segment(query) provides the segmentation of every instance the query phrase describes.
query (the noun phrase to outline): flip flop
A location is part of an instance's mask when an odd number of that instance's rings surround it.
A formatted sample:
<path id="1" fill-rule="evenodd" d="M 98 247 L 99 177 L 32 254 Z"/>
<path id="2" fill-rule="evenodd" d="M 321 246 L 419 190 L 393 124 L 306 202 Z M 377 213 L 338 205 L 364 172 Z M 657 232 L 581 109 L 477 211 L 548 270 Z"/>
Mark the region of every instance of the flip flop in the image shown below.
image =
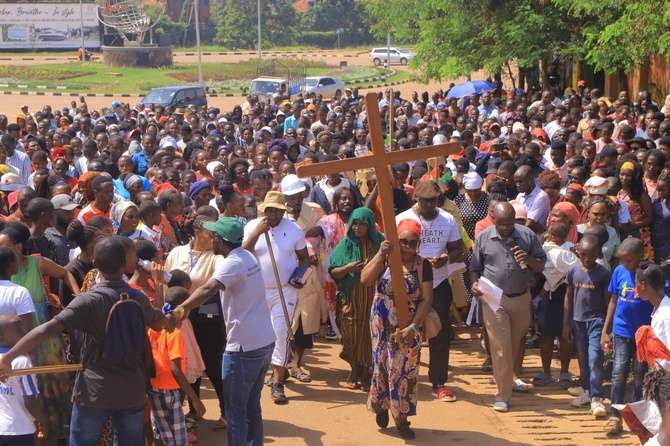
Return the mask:
<path id="1" fill-rule="evenodd" d="M 214 431 L 219 431 L 226 430 L 227 426 L 227 421 L 225 417 L 221 417 L 215 424 L 213 428 Z"/>
<path id="2" fill-rule="evenodd" d="M 304 372 L 300 367 L 295 367 L 297 368 L 292 368 L 290 372 L 290 376 L 296 379 L 301 382 L 306 383 L 308 383 L 312 381 L 311 375 L 308 375 L 310 374 Z"/>
<path id="3" fill-rule="evenodd" d="M 551 384 L 554 382 L 554 378 L 552 377 L 548 374 L 544 372 L 539 373 L 534 379 L 533 377 L 532 383 L 536 386 L 546 386 Z"/>
<path id="4" fill-rule="evenodd" d="M 532 384 L 526 383 L 520 379 L 516 379 L 513 383 L 513 390 L 515 391 L 522 392 L 526 392 L 534 389 L 534 385 Z"/>
<path id="5" fill-rule="evenodd" d="M 571 373 L 565 373 L 561 373 L 559 379 L 559 383 L 562 387 L 566 389 L 573 386 L 573 377 Z"/>
<path id="6" fill-rule="evenodd" d="M 356 382 L 354 382 L 346 381 L 344 385 L 349 389 L 354 390 L 358 389 L 359 388 L 359 384 Z"/>
<path id="7" fill-rule="evenodd" d="M 454 393 L 447 389 L 447 388 L 443 386 L 438 389 L 437 394 L 437 398 L 444 402 L 454 402 L 458 399 L 457 398 Z"/>

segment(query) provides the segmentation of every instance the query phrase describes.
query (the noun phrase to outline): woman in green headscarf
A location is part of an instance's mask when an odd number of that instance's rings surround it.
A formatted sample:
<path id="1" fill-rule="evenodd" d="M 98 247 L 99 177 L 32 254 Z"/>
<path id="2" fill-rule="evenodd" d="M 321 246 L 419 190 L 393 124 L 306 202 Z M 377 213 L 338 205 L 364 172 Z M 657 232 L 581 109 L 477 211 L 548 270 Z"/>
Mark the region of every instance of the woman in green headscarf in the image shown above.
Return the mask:
<path id="1" fill-rule="evenodd" d="M 338 287 L 337 324 L 341 332 L 342 351 L 339 356 L 350 364 L 351 371 L 345 385 L 351 389 L 361 388 L 365 391 L 369 391 L 371 378 L 372 354 L 370 327 L 370 314 L 374 293 L 374 286 L 363 286 L 360 282 L 360 273 L 365 265 L 377 252 L 383 239 L 383 234 L 376 230 L 374 215 L 370 208 L 356 208 L 349 218 L 346 236 L 336 246 L 330 259 L 329 272 Z"/>

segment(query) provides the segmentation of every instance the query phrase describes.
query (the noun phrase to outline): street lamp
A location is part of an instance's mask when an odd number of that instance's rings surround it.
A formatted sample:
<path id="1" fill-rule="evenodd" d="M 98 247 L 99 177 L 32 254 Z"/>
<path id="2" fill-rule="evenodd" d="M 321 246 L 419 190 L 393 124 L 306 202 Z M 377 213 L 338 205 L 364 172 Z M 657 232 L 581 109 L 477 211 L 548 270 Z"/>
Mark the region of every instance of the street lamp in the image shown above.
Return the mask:
<path id="1" fill-rule="evenodd" d="M 83 4 L 83 0 L 79 0 L 80 10 L 80 16 L 81 30 L 80 28 L 81 33 L 82 53 L 82 57 L 81 61 L 84 62 L 86 58 L 85 36 L 84 35 L 84 19 Z"/>
<path id="2" fill-rule="evenodd" d="M 196 31 L 196 40 L 198 63 L 199 85 L 201 88 L 203 85 L 203 70 L 202 59 L 201 42 L 200 33 L 199 10 L 199 6 L 200 0 L 194 0 L 194 7 Z"/>

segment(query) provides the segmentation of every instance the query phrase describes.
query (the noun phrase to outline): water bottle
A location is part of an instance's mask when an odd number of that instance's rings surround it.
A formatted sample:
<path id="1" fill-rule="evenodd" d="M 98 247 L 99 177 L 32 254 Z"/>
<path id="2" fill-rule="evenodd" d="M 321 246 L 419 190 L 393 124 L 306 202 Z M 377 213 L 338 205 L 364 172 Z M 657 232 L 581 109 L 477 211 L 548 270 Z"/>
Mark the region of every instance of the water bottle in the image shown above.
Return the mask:
<path id="1" fill-rule="evenodd" d="M 147 274 L 151 274 L 152 268 L 152 263 L 151 261 L 139 259 L 138 262 L 138 266 L 144 270 Z M 163 272 L 163 281 L 167 284 L 171 280 L 172 276 L 172 274 L 165 270 Z"/>

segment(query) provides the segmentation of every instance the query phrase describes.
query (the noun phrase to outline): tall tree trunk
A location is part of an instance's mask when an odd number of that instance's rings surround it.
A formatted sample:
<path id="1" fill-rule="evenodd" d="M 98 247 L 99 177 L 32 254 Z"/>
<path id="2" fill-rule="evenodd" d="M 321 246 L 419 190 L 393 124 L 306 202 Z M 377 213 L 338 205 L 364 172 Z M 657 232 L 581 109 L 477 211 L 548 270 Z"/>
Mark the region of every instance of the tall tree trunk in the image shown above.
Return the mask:
<path id="1" fill-rule="evenodd" d="M 629 91 L 628 84 L 628 80 L 626 71 L 620 68 L 617 72 L 618 73 L 619 85 L 619 91 Z"/>

